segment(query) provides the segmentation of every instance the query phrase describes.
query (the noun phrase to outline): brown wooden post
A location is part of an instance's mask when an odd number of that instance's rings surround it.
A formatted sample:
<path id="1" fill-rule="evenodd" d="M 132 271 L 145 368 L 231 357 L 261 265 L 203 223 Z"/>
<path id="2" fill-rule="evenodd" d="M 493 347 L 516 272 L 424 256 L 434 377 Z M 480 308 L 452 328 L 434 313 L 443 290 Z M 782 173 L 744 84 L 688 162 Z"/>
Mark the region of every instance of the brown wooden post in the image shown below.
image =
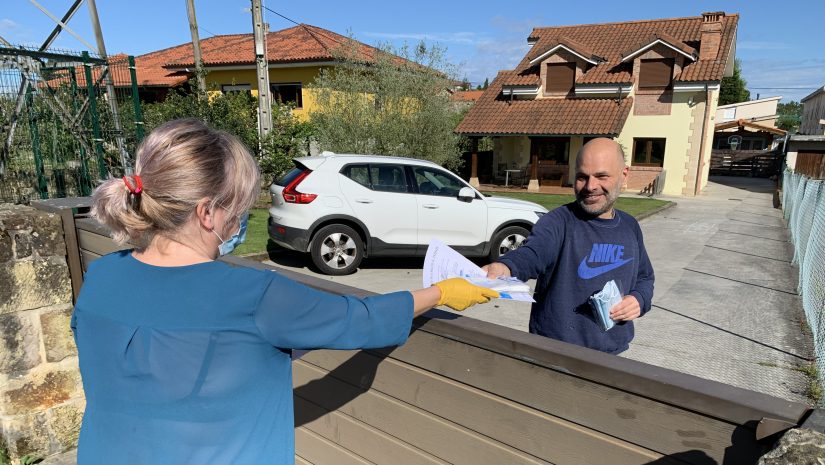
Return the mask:
<path id="1" fill-rule="evenodd" d="M 474 187 L 479 188 L 480 184 L 478 178 L 478 137 L 472 136 L 474 137 L 470 137 L 471 147 L 471 171 L 469 183 Z"/>
<path id="2" fill-rule="evenodd" d="M 530 147 L 531 167 L 530 178 L 527 189 L 528 191 L 539 192 L 538 169 L 538 153 L 537 151 L 538 145 L 533 143 L 533 138 L 530 138 Z"/>

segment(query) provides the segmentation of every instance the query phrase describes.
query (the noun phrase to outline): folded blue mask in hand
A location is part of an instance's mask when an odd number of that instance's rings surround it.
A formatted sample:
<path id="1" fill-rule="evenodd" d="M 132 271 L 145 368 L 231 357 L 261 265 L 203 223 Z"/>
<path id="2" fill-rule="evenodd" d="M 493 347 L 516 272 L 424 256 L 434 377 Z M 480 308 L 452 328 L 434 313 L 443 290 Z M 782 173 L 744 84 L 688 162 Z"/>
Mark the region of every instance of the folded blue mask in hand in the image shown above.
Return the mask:
<path id="1" fill-rule="evenodd" d="M 614 280 L 610 280 L 605 285 L 602 290 L 589 298 L 591 306 L 593 307 L 596 320 L 605 332 L 610 329 L 615 325 L 614 321 L 610 318 L 610 311 L 614 305 L 618 304 L 622 299 L 622 295 L 617 286 Z"/>

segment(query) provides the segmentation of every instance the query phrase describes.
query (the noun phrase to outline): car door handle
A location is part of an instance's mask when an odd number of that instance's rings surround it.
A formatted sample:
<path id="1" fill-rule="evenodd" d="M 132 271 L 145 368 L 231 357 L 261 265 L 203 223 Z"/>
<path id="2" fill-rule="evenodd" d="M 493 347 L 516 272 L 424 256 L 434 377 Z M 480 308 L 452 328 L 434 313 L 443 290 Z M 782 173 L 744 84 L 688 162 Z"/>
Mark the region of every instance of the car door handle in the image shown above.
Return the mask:
<path id="1" fill-rule="evenodd" d="M 429 209 L 435 209 L 439 208 L 438 205 L 432 204 L 424 204 L 423 207 Z"/>
<path id="2" fill-rule="evenodd" d="M 373 203 L 373 201 L 372 199 L 360 198 L 361 199 L 356 199 L 354 200 L 358 203 L 369 204 Z"/>

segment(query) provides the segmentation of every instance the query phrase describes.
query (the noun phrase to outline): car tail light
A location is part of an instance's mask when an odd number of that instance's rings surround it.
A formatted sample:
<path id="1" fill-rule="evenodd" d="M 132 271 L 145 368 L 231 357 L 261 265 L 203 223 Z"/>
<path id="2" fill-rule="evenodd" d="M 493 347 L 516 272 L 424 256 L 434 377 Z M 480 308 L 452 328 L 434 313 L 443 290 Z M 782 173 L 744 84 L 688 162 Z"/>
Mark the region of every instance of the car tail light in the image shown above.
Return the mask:
<path id="1" fill-rule="evenodd" d="M 317 196 L 317 194 L 311 194 L 298 192 L 296 188 L 312 171 L 307 169 L 303 171 L 285 187 L 282 193 L 285 202 L 289 203 L 304 204 L 310 204 Z"/>

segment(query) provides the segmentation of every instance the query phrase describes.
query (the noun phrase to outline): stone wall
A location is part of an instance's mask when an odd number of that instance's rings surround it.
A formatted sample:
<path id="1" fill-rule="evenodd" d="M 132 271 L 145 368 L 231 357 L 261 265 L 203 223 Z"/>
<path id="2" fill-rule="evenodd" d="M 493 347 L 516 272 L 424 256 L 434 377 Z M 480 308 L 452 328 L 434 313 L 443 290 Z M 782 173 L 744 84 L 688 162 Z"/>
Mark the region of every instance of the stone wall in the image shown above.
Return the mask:
<path id="1" fill-rule="evenodd" d="M 19 458 L 28 455 L 45 457 L 75 448 L 85 403 L 78 369 L 77 354 L 70 327 L 72 295 L 60 217 L 24 206 L 0 204 L 0 464 L 7 462 L 16 463 Z"/>
<path id="2" fill-rule="evenodd" d="M 804 428 L 788 430 L 781 438 L 773 449 L 759 459 L 758 465 L 786 465 L 790 464 L 799 465 L 819 465 L 825 463 L 825 433 L 815 430 Z"/>

